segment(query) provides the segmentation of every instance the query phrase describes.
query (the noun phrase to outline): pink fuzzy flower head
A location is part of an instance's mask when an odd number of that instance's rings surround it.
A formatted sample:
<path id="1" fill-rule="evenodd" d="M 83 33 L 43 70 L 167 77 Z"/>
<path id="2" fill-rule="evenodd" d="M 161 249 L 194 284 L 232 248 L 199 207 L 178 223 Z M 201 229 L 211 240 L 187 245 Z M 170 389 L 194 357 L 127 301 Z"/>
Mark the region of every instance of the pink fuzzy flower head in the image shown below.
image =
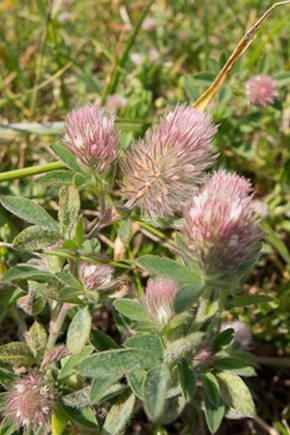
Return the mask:
<path id="1" fill-rule="evenodd" d="M 264 75 L 258 75 L 253 77 L 246 82 L 245 88 L 245 92 L 247 100 L 252 104 L 264 106 L 271 104 L 278 95 L 276 87 L 276 82 L 268 76 Z"/>
<path id="2" fill-rule="evenodd" d="M 141 301 L 143 305 L 152 319 L 162 324 L 166 324 L 172 318 L 174 314 L 174 310 L 173 305 L 174 299 L 177 289 L 177 284 L 172 281 L 165 279 L 158 278 L 156 279 L 149 279 L 146 289 L 145 294 Z"/>
<path id="3" fill-rule="evenodd" d="M 106 264 L 95 264 L 84 262 L 84 261 L 80 263 L 79 270 L 79 274 L 87 290 L 102 290 L 110 288 L 113 282 L 113 268 Z"/>
<path id="4" fill-rule="evenodd" d="M 66 123 L 66 133 L 63 139 L 63 145 L 67 147 L 85 166 L 95 166 L 100 173 L 109 167 L 112 162 L 117 158 L 118 152 L 119 137 L 114 128 L 114 116 L 106 113 L 103 110 L 91 105 L 87 105 L 79 110 L 70 112 L 67 116 Z"/>
<path id="5" fill-rule="evenodd" d="M 113 94 L 109 96 L 108 97 L 106 101 L 106 107 L 108 110 L 115 111 L 122 109 L 127 106 L 128 101 L 127 100 L 125 97 L 120 94 Z"/>
<path id="6" fill-rule="evenodd" d="M 14 382 L 6 394 L 4 415 L 12 422 L 18 422 L 18 429 L 22 428 L 31 429 L 33 433 L 36 433 L 40 426 L 43 428 L 43 433 L 47 434 L 50 433 L 50 421 L 56 395 L 51 385 L 39 374 L 30 373 L 19 380 Z"/>
<path id="7" fill-rule="evenodd" d="M 163 117 L 159 124 L 148 130 L 144 139 L 135 143 L 131 151 L 127 153 L 123 166 L 123 171 L 125 175 L 123 190 L 129 199 L 126 207 L 140 206 L 144 215 L 149 217 L 152 222 L 157 224 L 158 218 L 170 220 L 183 209 L 185 201 L 189 199 L 192 193 L 205 179 L 204 171 L 212 165 L 214 159 L 210 155 L 212 144 L 212 139 L 217 129 L 212 123 L 211 117 L 193 108 L 183 105 L 179 105 L 174 110 Z"/>
<path id="8" fill-rule="evenodd" d="M 261 232 L 258 227 L 258 219 L 254 214 L 251 206 L 252 194 L 251 184 L 248 180 L 235 174 L 230 174 L 222 170 L 215 173 L 204 185 L 198 195 L 192 197 L 186 206 L 183 230 L 185 237 L 185 242 L 193 258 L 198 261 L 202 269 L 207 276 L 211 276 L 227 274 L 243 274 L 244 268 L 255 261 L 261 247 Z"/>

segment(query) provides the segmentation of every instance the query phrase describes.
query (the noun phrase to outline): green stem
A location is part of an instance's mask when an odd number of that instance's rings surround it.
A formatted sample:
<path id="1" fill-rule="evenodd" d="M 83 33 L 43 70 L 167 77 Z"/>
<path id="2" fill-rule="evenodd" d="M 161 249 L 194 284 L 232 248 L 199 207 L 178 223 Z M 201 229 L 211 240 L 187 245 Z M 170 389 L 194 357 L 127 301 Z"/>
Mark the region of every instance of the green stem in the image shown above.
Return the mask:
<path id="1" fill-rule="evenodd" d="M 203 293 L 200 299 L 199 307 L 198 308 L 195 319 L 197 324 L 202 323 L 205 321 L 208 316 L 208 312 L 211 301 L 212 291 L 212 289 L 207 288 Z"/>
<path id="2" fill-rule="evenodd" d="M 44 173 L 55 170 L 65 168 L 64 164 L 60 162 L 54 162 L 46 164 L 35 166 L 4 172 L 0 175 L 0 182 L 3 182 L 21 178 L 31 176 L 38 174 Z"/>
<path id="3" fill-rule="evenodd" d="M 290 358 L 274 357 L 255 356 L 256 360 L 259 364 L 266 365 L 281 367 L 289 368 L 290 366 Z"/>
<path id="4" fill-rule="evenodd" d="M 116 90 L 120 74 L 123 67 L 128 57 L 130 51 L 141 28 L 143 22 L 151 7 L 155 0 L 151 0 L 148 4 L 143 13 L 133 32 L 129 38 L 126 44 L 122 54 L 118 61 L 114 72 L 111 78 L 109 85 L 105 89 L 104 93 L 102 97 L 102 104 L 106 101 L 107 96 L 114 93 Z"/>

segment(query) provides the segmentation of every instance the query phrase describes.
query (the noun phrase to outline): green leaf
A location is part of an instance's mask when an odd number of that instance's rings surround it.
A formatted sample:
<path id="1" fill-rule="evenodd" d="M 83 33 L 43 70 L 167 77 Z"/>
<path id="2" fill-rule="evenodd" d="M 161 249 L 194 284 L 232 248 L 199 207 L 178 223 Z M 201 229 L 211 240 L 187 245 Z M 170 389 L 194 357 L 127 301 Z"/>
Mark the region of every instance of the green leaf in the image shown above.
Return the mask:
<path id="1" fill-rule="evenodd" d="M 44 354 L 46 348 L 47 338 L 47 334 L 45 329 L 43 325 L 42 325 L 36 321 L 35 321 L 30 329 L 28 333 L 27 339 L 27 343 L 36 359 L 37 358 L 41 360 Z"/>
<path id="2" fill-rule="evenodd" d="M 139 265 L 143 268 L 151 273 L 164 278 L 170 279 L 177 282 L 186 283 L 198 286 L 202 285 L 201 284 L 201 277 L 190 269 L 183 265 L 171 259 L 167 258 L 160 257 L 155 255 L 145 255 L 137 260 Z"/>
<path id="3" fill-rule="evenodd" d="M 194 301 L 198 298 L 201 293 L 203 289 L 203 286 L 201 285 L 196 286 L 192 285 L 183 285 L 176 293 L 174 299 L 174 310 L 177 314 L 182 312 L 191 308 Z"/>
<path id="4" fill-rule="evenodd" d="M 69 326 L 67 334 L 67 346 L 72 354 L 80 354 L 83 350 L 89 338 L 91 327 L 92 320 L 89 311 L 88 307 L 79 310 L 75 315 L 72 321 Z"/>
<path id="5" fill-rule="evenodd" d="M 104 425 L 102 429 L 101 435 L 118 435 L 122 433 L 126 425 L 130 419 L 133 413 L 135 402 L 135 395 L 127 393 L 118 398 L 118 399 L 108 412 Z"/>
<path id="6" fill-rule="evenodd" d="M 84 234 L 84 222 L 82 217 L 80 217 L 77 223 L 75 235 L 75 239 L 78 245 L 81 246 L 82 242 L 83 244 Z"/>
<path id="7" fill-rule="evenodd" d="M 0 361 L 9 363 L 15 366 L 23 366 L 27 367 L 31 366 L 36 363 L 36 361 L 28 345 L 24 343 L 20 342 L 12 342 L 7 344 L 0 346 Z"/>
<path id="8" fill-rule="evenodd" d="M 87 386 L 86 387 L 64 396 L 62 396 L 62 402 L 67 406 L 68 406 L 80 409 L 81 408 L 87 407 L 91 405 L 90 397 L 89 392 L 90 394 L 90 388 L 91 387 Z"/>
<path id="9" fill-rule="evenodd" d="M 129 219 L 127 219 L 122 222 L 121 222 L 118 234 L 122 242 L 122 243 L 127 244 L 129 243 L 133 234 L 132 223 L 133 222 Z"/>
<path id="10" fill-rule="evenodd" d="M 68 421 L 68 417 L 62 407 L 59 403 L 56 403 L 56 404 L 54 408 L 54 413 L 52 414 L 51 421 L 51 427 L 52 435 L 62 435 L 67 425 Z"/>
<path id="11" fill-rule="evenodd" d="M 149 370 L 145 378 L 144 385 L 144 404 L 146 413 L 152 422 L 158 421 L 162 414 L 165 405 L 167 388 L 169 383 L 170 377 L 170 373 L 167 366 L 163 364 Z"/>
<path id="12" fill-rule="evenodd" d="M 105 378 L 100 378 L 98 377 L 93 379 L 90 390 L 90 399 L 92 404 L 96 404 L 99 403 L 103 396 L 111 386 L 117 382 L 120 378 L 120 377 L 121 376 L 118 375 Z"/>
<path id="13" fill-rule="evenodd" d="M 273 300 L 274 299 L 269 296 L 263 295 L 249 295 L 245 296 L 242 296 L 236 297 L 228 302 L 227 301 L 227 306 L 230 308 L 240 307 L 258 304 L 263 303 L 267 303 Z"/>
<path id="14" fill-rule="evenodd" d="M 248 365 L 248 363 L 242 360 L 237 358 L 225 357 L 216 357 L 213 364 L 216 369 L 218 370 L 222 370 L 229 371 L 238 375 L 243 376 L 250 377 L 255 375 L 256 374 L 254 368 Z"/>
<path id="15" fill-rule="evenodd" d="M 231 342 L 234 336 L 234 332 L 235 332 L 233 328 L 228 328 L 220 333 L 214 340 L 212 346 L 214 354 L 215 353 L 219 352 L 220 350 Z"/>
<path id="16" fill-rule="evenodd" d="M 91 346 L 86 346 L 83 350 L 80 355 L 75 355 L 68 357 L 65 359 L 62 367 L 58 376 L 58 379 L 60 382 L 63 381 L 74 373 L 74 367 L 79 363 L 81 359 L 86 357 L 90 355 L 93 351 L 93 347 Z"/>
<path id="17" fill-rule="evenodd" d="M 208 372 L 203 374 L 203 384 L 205 396 L 214 404 L 212 405 L 218 405 L 220 401 L 220 391 L 218 382 L 216 378 L 211 372 Z"/>
<path id="18" fill-rule="evenodd" d="M 208 396 L 205 396 L 204 405 L 205 403 L 205 415 L 206 421 L 208 428 L 213 435 L 218 429 L 219 428 L 225 413 L 225 407 L 224 403 L 220 400 L 220 402 L 216 404 L 213 404 L 211 400 L 209 400 Z"/>
<path id="19" fill-rule="evenodd" d="M 53 277 L 49 272 L 43 271 L 40 267 L 24 264 L 18 264 L 18 265 L 9 269 L 2 277 L 0 281 L 5 282 L 23 279 L 26 279 L 34 281 L 46 282 L 50 281 Z"/>
<path id="20" fill-rule="evenodd" d="M 90 407 L 86 407 L 79 409 L 64 407 L 65 412 L 69 415 L 69 418 L 82 428 L 84 428 L 96 431 L 98 430 L 98 423 L 96 419 L 95 415 L 93 411 Z"/>
<path id="21" fill-rule="evenodd" d="M 117 310 L 123 315 L 131 320 L 138 321 L 145 321 L 149 320 L 149 317 L 146 310 L 145 309 L 138 301 L 130 299 L 119 299 L 115 301 L 114 305 Z"/>
<path id="22" fill-rule="evenodd" d="M 69 185 L 73 184 L 74 178 L 74 173 L 68 170 L 56 170 L 48 173 L 36 179 L 36 182 L 41 184 L 48 185 L 58 186 Z"/>
<path id="23" fill-rule="evenodd" d="M 157 357 L 161 359 L 163 358 L 163 350 L 161 341 L 159 337 L 154 335 L 144 334 L 146 335 L 141 335 L 132 337 L 126 340 L 124 344 L 124 346 L 131 348 L 141 349 L 145 349 L 147 350 Z"/>
<path id="24" fill-rule="evenodd" d="M 144 380 L 147 372 L 145 371 L 147 370 L 137 370 L 131 373 L 127 374 L 127 381 L 135 395 L 141 399 L 142 400 L 144 399 L 143 394 L 144 394 L 143 389 Z"/>
<path id="25" fill-rule="evenodd" d="M 1 196 L 0 200 L 3 206 L 9 211 L 18 217 L 29 223 L 46 227 L 53 229 L 56 231 L 58 230 L 58 225 L 56 221 L 39 205 L 36 202 L 26 198 L 17 196 Z"/>
<path id="26" fill-rule="evenodd" d="M 278 87 L 282 86 L 286 86 L 286 85 L 290 84 L 290 72 L 288 71 L 284 71 L 286 72 L 280 72 L 274 75 L 273 77 L 276 82 Z"/>
<path id="27" fill-rule="evenodd" d="M 147 369 L 158 364 L 158 359 L 151 354 L 151 353 L 144 350 L 134 349 L 121 349 L 119 350 L 111 350 L 92 355 L 84 359 L 75 367 L 76 371 L 84 376 L 93 377 L 106 377 L 114 375 L 123 375 L 141 369 Z"/>
<path id="28" fill-rule="evenodd" d="M 83 294 L 83 291 L 78 288 L 72 287 L 66 287 L 59 292 L 59 296 L 62 301 L 70 303 L 79 304 L 83 304 L 83 303 L 79 297 L 80 296 Z"/>
<path id="29" fill-rule="evenodd" d="M 70 169 L 74 172 L 81 173 L 85 172 L 81 166 L 80 166 L 76 158 L 69 150 L 62 146 L 56 144 L 51 146 L 52 151 L 53 151 L 58 158 Z"/>
<path id="30" fill-rule="evenodd" d="M 65 238 L 72 239 L 75 237 L 76 226 L 77 226 L 78 215 L 80 208 L 80 201 L 78 189 L 74 186 L 62 186 L 59 191 L 59 203 L 60 207 L 59 212 L 59 217 L 61 233 Z"/>
<path id="31" fill-rule="evenodd" d="M 231 407 L 235 409 L 241 416 L 248 417 L 255 417 L 255 406 L 250 392 L 248 388 L 242 379 L 238 375 L 231 373 L 227 372 L 223 372 L 216 375 L 219 382 L 220 387 L 222 396 L 225 402 Z"/>
<path id="32" fill-rule="evenodd" d="M 45 228 L 36 224 L 35 226 L 31 226 L 27 228 L 18 234 L 15 238 L 13 242 L 14 247 L 20 250 L 30 251 L 34 251 L 45 247 L 50 246 L 58 242 L 60 238 L 60 236 L 58 232 L 50 228 Z"/>
<path id="33" fill-rule="evenodd" d="M 196 390 L 196 378 L 194 370 L 185 359 L 181 359 L 178 363 L 178 375 L 183 397 L 188 402 L 192 399 L 195 394 Z"/>
<path id="34" fill-rule="evenodd" d="M 107 350 L 112 349 L 116 349 L 119 347 L 118 346 L 114 340 L 109 336 L 103 332 L 99 330 L 91 330 L 90 335 L 90 341 L 92 345 L 97 350 L 101 352 Z"/>

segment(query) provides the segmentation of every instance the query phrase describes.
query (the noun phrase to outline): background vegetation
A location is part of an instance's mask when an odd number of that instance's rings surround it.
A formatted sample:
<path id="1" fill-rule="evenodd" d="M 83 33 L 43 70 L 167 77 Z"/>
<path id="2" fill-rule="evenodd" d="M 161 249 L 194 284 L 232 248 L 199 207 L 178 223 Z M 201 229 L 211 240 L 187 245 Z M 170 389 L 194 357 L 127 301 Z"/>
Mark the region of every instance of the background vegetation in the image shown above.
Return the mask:
<path id="1" fill-rule="evenodd" d="M 218 0 L 214 2 L 186 0 L 153 2 L 140 29 L 140 19 L 148 7 L 148 1 L 66 0 L 24 0 L 20 1 L 4 0 L 0 6 L 0 121 L 0 148 L 1 172 L 45 163 L 54 160 L 48 146 L 59 142 L 62 132 L 62 123 L 67 112 L 90 102 L 111 106 L 115 104 L 110 95 L 117 94 L 124 98 L 118 112 L 118 122 L 122 132 L 122 147 L 128 147 L 133 137 L 141 136 L 147 127 L 168 106 L 172 107 L 179 102 L 194 102 L 212 81 L 246 30 L 274 2 Z M 225 424 L 218 433 L 288 433 L 287 419 L 290 415 L 288 370 L 290 365 L 289 327 L 290 259 L 289 245 L 290 239 L 290 97 L 287 92 L 290 83 L 289 6 L 276 10 L 258 33 L 256 40 L 240 60 L 209 109 L 220 126 L 215 145 L 220 164 L 250 178 L 256 191 L 257 210 L 263 217 L 263 227 L 267 233 L 263 249 L 263 254 L 252 275 L 244 285 L 244 292 L 266 294 L 273 297 L 273 302 L 243 311 L 241 318 L 253 334 L 252 350 L 260 362 L 259 376 L 250 381 L 260 416 L 256 421 Z M 248 105 L 244 95 L 244 83 L 255 74 L 267 74 L 277 81 L 279 96 L 273 105 L 263 108 Z M 34 183 L 32 178 L 23 178 L 0 184 L 0 194 L 21 195 L 37 199 L 43 205 L 56 210 L 57 191 Z M 0 317 L 1 325 L 0 344 L 6 343 L 15 336 L 16 311 L 1 305 Z M 162 251 L 158 238 L 140 230 L 140 237 L 125 255 L 131 255 Z M 23 224 L 1 209 L 0 214 L 0 235 L 3 242 L 11 242 Z M 1 247 L 0 252 L 1 267 L 4 272 L 8 265 L 15 264 L 20 255 Z M 91 220 L 96 214 L 93 197 L 87 194 L 83 212 L 86 219 Z M 128 431 L 136 430 L 143 425 L 141 421 Z M 173 430 L 179 434 L 178 423 Z M 110 233 L 108 239 L 113 240 L 114 234 Z M 271 357 L 284 357 L 280 361 Z"/>

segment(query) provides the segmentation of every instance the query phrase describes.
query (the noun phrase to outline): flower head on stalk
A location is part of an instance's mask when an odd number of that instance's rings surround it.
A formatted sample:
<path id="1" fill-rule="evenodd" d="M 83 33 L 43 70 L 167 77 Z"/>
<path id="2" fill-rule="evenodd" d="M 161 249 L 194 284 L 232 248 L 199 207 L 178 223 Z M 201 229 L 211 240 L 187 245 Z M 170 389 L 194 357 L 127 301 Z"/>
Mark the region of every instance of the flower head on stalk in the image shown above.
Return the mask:
<path id="1" fill-rule="evenodd" d="M 140 206 L 144 215 L 148 216 L 155 223 L 158 218 L 169 220 L 174 218 L 183 208 L 184 203 L 205 179 L 205 170 L 213 164 L 213 158 L 210 154 L 212 143 L 212 139 L 217 129 L 212 123 L 211 117 L 200 112 L 196 109 L 183 105 L 179 105 L 174 110 L 163 117 L 159 124 L 148 130 L 144 139 L 134 143 L 132 150 L 127 153 L 123 165 L 125 180 L 123 184 L 123 191 L 129 199 L 127 206 L 132 208 L 135 204 Z"/>
<path id="2" fill-rule="evenodd" d="M 87 105 L 80 109 L 69 113 L 66 120 L 66 133 L 63 139 L 63 145 L 67 147 L 85 166 L 96 167 L 99 172 L 104 172 L 118 156 L 119 136 L 114 127 L 114 116 L 107 113 L 103 110 L 91 105 Z"/>
<path id="3" fill-rule="evenodd" d="M 215 173 L 204 185 L 198 195 L 192 197 L 186 206 L 183 230 L 186 244 L 192 257 L 196 259 L 207 276 L 221 276 L 225 274 L 242 274 L 245 268 L 256 260 L 260 249 L 262 232 L 258 227 L 258 219 L 254 213 L 251 205 L 252 195 L 252 190 L 250 182 L 244 178 L 221 170 Z"/>
<path id="4" fill-rule="evenodd" d="M 174 301 L 174 297 L 178 288 L 176 283 L 170 280 L 159 278 L 155 279 L 149 279 L 145 292 L 145 294 L 141 301 L 143 305 L 152 319 L 162 324 L 166 324 L 174 315 L 174 310 L 173 305 Z"/>
<path id="5" fill-rule="evenodd" d="M 9 390 L 6 394 L 4 415 L 12 422 L 18 422 L 18 430 L 22 427 L 31 429 L 35 434 L 41 425 L 45 434 L 50 433 L 50 421 L 56 395 L 51 385 L 40 374 L 31 372 L 13 383 Z"/>
<path id="6" fill-rule="evenodd" d="M 276 82 L 268 76 L 264 75 L 258 75 L 253 77 L 247 81 L 245 87 L 245 91 L 246 97 L 249 103 L 257 105 L 264 106 L 271 104 L 278 95 Z"/>

